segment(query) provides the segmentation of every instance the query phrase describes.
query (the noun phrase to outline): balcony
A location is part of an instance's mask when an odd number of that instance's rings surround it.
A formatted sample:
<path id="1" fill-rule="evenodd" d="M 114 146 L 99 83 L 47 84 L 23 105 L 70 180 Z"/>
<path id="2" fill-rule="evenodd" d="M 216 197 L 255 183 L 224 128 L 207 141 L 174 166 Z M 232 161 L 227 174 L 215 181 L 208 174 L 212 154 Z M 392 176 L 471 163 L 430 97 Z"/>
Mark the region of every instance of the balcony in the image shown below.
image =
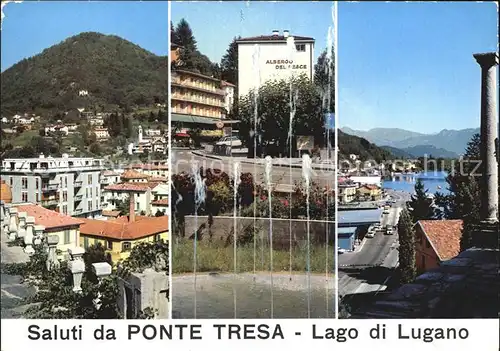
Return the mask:
<path id="1" fill-rule="evenodd" d="M 74 196 L 74 201 L 81 201 L 83 197 L 83 195 L 79 194 Z"/>
<path id="2" fill-rule="evenodd" d="M 83 183 L 82 181 L 76 181 L 75 180 L 74 185 L 75 188 L 82 187 Z"/>
<path id="3" fill-rule="evenodd" d="M 182 81 L 179 79 L 173 79 L 170 84 L 174 87 L 178 87 L 186 89 L 190 89 L 197 90 L 201 92 L 223 96 L 225 95 L 225 94 L 224 90 L 220 89 L 214 88 L 213 89 L 207 86 L 202 86 L 191 83 L 189 83 L 186 81 Z"/>
<path id="4" fill-rule="evenodd" d="M 224 106 L 223 102 L 218 100 L 210 101 L 210 99 L 203 99 L 191 97 L 181 94 L 173 94 L 171 98 L 174 100 L 193 103 L 198 104 L 209 106 L 217 107 L 219 108 L 223 108 Z"/>
<path id="5" fill-rule="evenodd" d="M 57 206 L 59 203 L 59 199 L 57 198 L 53 198 L 55 199 L 45 199 L 47 200 L 42 199 L 41 201 L 41 205 L 44 207 L 48 207 Z"/>
<path id="6" fill-rule="evenodd" d="M 43 191 L 41 192 L 49 192 L 58 190 L 59 186 L 59 184 L 55 184 L 47 183 L 49 184 L 45 183 L 47 184 L 42 184 L 41 190 Z"/>

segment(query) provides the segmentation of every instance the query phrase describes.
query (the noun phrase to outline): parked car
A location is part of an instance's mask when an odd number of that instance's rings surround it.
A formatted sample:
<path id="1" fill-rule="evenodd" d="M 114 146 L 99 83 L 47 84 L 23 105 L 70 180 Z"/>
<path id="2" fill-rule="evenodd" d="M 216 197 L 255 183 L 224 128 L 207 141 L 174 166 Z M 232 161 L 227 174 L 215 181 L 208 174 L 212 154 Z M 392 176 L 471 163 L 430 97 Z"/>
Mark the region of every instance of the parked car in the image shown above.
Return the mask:
<path id="1" fill-rule="evenodd" d="M 393 227 L 388 225 L 386 228 L 385 234 L 388 235 L 393 235 L 394 231 L 393 232 Z"/>
<path id="2" fill-rule="evenodd" d="M 224 146 L 241 147 L 242 145 L 242 143 L 240 139 L 236 136 L 232 136 L 230 137 L 224 137 L 219 140 L 216 144 L 218 146 Z"/>
<path id="3" fill-rule="evenodd" d="M 365 236 L 368 238 L 374 238 L 375 234 L 375 232 L 373 231 L 369 231 Z"/>

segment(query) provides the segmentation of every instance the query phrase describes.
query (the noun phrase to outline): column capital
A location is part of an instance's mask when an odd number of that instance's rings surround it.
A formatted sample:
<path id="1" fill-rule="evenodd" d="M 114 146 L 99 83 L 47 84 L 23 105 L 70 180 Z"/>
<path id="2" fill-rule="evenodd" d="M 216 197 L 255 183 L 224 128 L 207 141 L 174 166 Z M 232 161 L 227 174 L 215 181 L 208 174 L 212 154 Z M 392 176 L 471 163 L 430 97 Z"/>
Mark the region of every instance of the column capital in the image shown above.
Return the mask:
<path id="1" fill-rule="evenodd" d="M 479 65 L 484 68 L 488 68 L 493 67 L 499 64 L 499 54 L 496 52 L 490 52 L 486 53 L 478 53 L 473 55 Z"/>

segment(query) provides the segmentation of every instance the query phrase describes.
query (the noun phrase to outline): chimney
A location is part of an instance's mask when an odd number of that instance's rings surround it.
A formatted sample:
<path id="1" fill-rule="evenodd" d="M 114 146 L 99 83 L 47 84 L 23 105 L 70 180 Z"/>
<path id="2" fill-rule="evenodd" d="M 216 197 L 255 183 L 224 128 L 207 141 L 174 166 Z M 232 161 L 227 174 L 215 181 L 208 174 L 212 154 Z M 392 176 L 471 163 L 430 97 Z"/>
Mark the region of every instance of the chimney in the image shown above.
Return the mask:
<path id="1" fill-rule="evenodd" d="M 131 223 L 135 221 L 135 198 L 134 193 L 131 193 L 129 197 L 129 222 Z"/>
<path id="2" fill-rule="evenodd" d="M 285 30 L 283 31 L 283 35 L 286 39 L 288 37 L 290 33 L 289 30 Z"/>
<path id="3" fill-rule="evenodd" d="M 273 36 L 279 36 L 279 30 L 273 30 L 272 33 Z"/>

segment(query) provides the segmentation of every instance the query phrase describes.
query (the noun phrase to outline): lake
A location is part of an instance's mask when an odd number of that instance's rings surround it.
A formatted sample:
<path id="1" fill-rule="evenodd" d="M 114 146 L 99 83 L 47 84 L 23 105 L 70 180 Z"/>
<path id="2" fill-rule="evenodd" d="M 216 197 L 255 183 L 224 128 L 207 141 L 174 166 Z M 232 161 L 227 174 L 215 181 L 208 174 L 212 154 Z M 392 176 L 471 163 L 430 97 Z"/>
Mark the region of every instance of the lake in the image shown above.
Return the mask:
<path id="1" fill-rule="evenodd" d="M 434 172 L 420 173 L 415 177 L 422 180 L 428 193 L 434 194 L 437 192 L 448 194 L 448 185 L 446 181 L 447 173 L 439 171 L 441 172 Z M 404 180 L 398 180 L 394 181 L 388 180 L 384 180 L 382 184 L 384 189 L 392 189 L 398 191 L 404 191 L 413 194 L 414 192 L 414 187 L 416 182 L 411 182 Z"/>

